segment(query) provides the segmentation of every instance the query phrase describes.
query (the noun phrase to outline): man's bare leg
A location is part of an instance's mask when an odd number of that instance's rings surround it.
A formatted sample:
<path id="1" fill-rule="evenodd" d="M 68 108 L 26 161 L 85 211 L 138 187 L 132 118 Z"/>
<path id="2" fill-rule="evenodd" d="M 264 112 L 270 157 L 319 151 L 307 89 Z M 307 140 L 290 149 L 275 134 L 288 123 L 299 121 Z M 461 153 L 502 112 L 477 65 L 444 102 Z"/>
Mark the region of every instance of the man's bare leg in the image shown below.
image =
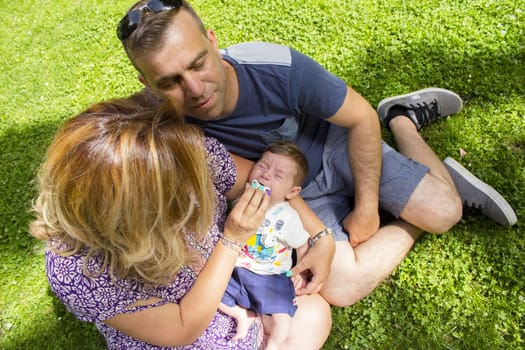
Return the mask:
<path id="1" fill-rule="evenodd" d="M 424 231 L 440 233 L 448 230 L 461 219 L 462 207 L 461 200 L 455 188 L 453 180 L 442 162 L 422 138 L 418 131 L 421 126 L 416 125 L 409 117 L 399 114 L 388 120 L 400 153 L 427 166 L 429 171 L 415 189 L 401 214 L 402 220 L 397 220 L 380 228 L 376 234 L 367 241 L 352 249 L 348 242 L 337 242 L 335 255 L 330 276 L 322 294 L 331 304 L 342 306 L 350 305 L 371 293 L 398 265 L 410 250 L 418 236 Z M 446 105 L 448 114 L 458 112 L 461 108 L 461 100 L 454 94 L 449 95 L 445 93 L 445 97 L 452 99 L 452 105 Z"/>
<path id="2" fill-rule="evenodd" d="M 348 241 L 336 241 L 336 251 L 328 281 L 320 294 L 331 304 L 337 306 L 346 306 L 351 305 L 370 294 L 399 264 L 410 250 L 414 243 L 422 232 L 422 230 L 401 220 L 397 220 L 380 228 L 378 232 L 368 240 L 353 248 Z"/>
<path id="3" fill-rule="evenodd" d="M 443 163 L 421 137 L 413 122 L 409 118 L 401 117 L 390 120 L 390 127 L 395 138 L 397 147 L 400 153 L 428 167 L 430 171 L 422 180 L 415 190 L 401 214 L 401 218 L 427 232 L 436 233 L 442 233 L 447 231 L 461 219 L 462 213 L 462 202 L 451 177 Z"/>
<path id="4" fill-rule="evenodd" d="M 437 179 L 456 188 L 461 201 L 466 206 L 472 208 L 498 223 L 505 226 L 511 226 L 517 223 L 517 217 L 513 208 L 500 193 L 477 177 L 452 158 L 448 157 L 442 163 L 423 140 L 418 132 L 421 128 L 439 119 L 460 111 L 462 106 L 461 98 L 453 92 L 445 89 L 437 88 L 429 88 L 402 95 L 384 99 L 378 103 L 378 115 L 384 126 L 390 128 L 394 135 L 399 151 L 406 156 L 430 167 L 430 179 Z M 421 226 L 421 218 L 416 217 L 418 208 L 433 198 L 432 193 L 421 191 L 422 197 L 411 198 L 411 206 L 407 206 L 406 211 L 401 217 L 414 224 L 430 232 L 447 231 L 435 221 L 429 223 L 430 227 Z M 429 186 L 422 185 L 427 191 L 435 189 L 438 184 L 434 183 Z M 445 198 L 439 198 L 440 202 Z"/>
<path id="5" fill-rule="evenodd" d="M 456 164 L 452 177 L 449 170 L 426 143 L 418 132 L 423 126 L 461 110 L 462 100 L 454 93 L 445 89 L 429 88 L 405 95 L 389 98 L 379 102 L 378 113 L 383 123 L 391 129 L 400 153 L 427 166 L 430 171 L 417 186 L 400 216 L 404 220 L 398 220 L 380 228 L 372 238 L 353 249 L 347 242 L 337 242 L 335 255 L 330 276 L 322 294 L 331 304 L 342 306 L 350 305 L 366 296 L 391 273 L 409 251 L 417 238 L 424 231 L 439 233 L 447 231 L 462 217 L 462 202 L 484 205 L 486 209 L 483 213 L 503 225 L 512 225 L 516 223 L 516 216 L 511 206 L 492 188 Z"/>
<path id="6" fill-rule="evenodd" d="M 321 293 L 330 304 L 340 306 L 349 306 L 371 293 L 395 268 L 402 261 L 424 229 L 430 231 L 430 227 L 435 232 L 446 231 L 461 218 L 461 202 L 453 187 L 431 175 L 427 174 L 416 188 L 401 216 L 419 223 L 420 228 L 400 219 L 381 227 L 376 234 L 353 249 L 347 241 L 340 241 L 336 243 L 336 251 L 327 283 Z M 432 226 L 427 224 L 431 222 L 428 217 L 433 217 Z M 421 200 L 423 204 L 413 203 Z M 428 197 L 434 200 L 423 200 Z"/>

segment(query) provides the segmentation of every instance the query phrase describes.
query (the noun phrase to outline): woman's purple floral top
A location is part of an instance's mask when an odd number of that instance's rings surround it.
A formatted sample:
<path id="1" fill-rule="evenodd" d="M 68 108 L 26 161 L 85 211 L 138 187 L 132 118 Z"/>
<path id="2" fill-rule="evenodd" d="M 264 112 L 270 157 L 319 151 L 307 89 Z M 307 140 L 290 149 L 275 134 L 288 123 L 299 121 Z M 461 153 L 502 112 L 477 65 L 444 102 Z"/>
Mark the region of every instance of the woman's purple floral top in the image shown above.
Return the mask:
<path id="1" fill-rule="evenodd" d="M 46 264 L 49 283 L 54 293 L 79 320 L 93 322 L 105 338 L 109 349 L 167 349 L 140 341 L 104 324 L 103 321 L 122 313 L 130 313 L 171 302 L 177 304 L 192 286 L 198 274 L 199 268 L 184 266 L 173 281 L 169 285 L 156 288 L 149 288 L 137 281 L 118 279 L 112 280 L 107 271 L 93 277 L 87 277 L 83 272 L 84 254 L 80 252 L 68 257 L 62 257 L 47 249 L 46 254 Z M 222 144 L 212 138 L 206 138 L 206 146 L 209 166 L 213 175 L 214 189 L 218 197 L 217 209 L 213 224 L 206 241 L 200 245 L 193 241 L 192 245 L 202 256 L 204 261 L 209 257 L 223 229 L 227 207 L 225 195 L 232 187 L 236 178 L 236 170 L 233 161 Z M 175 348 L 179 349 L 257 349 L 261 342 L 262 327 L 260 322 L 255 322 L 245 339 L 235 342 L 229 341 L 236 333 L 235 320 L 217 311 L 214 318 L 206 330 L 193 344 Z M 139 300 L 146 300 L 152 297 L 159 297 L 162 301 L 152 305 L 127 308 Z M 87 271 L 98 271 L 101 264 L 100 256 L 95 256 L 87 262 Z"/>

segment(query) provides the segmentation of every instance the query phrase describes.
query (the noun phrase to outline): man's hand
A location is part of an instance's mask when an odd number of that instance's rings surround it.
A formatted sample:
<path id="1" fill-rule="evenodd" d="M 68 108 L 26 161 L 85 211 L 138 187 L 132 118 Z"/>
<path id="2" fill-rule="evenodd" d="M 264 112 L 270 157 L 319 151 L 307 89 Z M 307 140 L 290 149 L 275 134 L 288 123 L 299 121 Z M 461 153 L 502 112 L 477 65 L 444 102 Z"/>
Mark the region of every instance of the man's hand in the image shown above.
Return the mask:
<path id="1" fill-rule="evenodd" d="M 328 235 L 323 237 L 316 242 L 314 246 L 310 248 L 306 254 L 302 258 L 292 270 L 293 276 L 295 276 L 309 270 L 312 276 L 306 285 L 296 290 L 296 295 L 303 295 L 307 294 L 318 293 L 323 287 L 328 278 L 332 262 L 335 252 L 335 242 L 332 236 Z"/>
<path id="2" fill-rule="evenodd" d="M 379 214 L 376 210 L 374 213 L 361 213 L 356 210 L 350 212 L 343 221 L 343 226 L 349 235 L 349 241 L 352 247 L 355 247 L 361 243 L 367 240 L 377 232 L 380 224 L 380 219 Z"/>

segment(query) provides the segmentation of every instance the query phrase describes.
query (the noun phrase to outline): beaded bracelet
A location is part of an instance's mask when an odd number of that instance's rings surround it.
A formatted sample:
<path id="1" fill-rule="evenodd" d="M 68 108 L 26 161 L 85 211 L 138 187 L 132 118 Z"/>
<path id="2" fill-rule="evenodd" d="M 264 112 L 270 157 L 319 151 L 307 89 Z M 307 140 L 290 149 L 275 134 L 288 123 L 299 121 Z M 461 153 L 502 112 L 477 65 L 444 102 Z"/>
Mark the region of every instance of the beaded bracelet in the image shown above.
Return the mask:
<path id="1" fill-rule="evenodd" d="M 333 233 L 332 229 L 328 228 L 325 228 L 325 229 L 319 232 L 314 236 L 309 238 L 308 241 L 310 247 L 313 247 L 317 241 L 321 239 L 323 237 L 329 235 L 333 235 Z"/>
<path id="2" fill-rule="evenodd" d="M 233 240 L 231 240 L 223 236 L 221 238 L 223 245 L 233 250 L 239 254 L 240 256 L 243 246 L 243 244 Z"/>

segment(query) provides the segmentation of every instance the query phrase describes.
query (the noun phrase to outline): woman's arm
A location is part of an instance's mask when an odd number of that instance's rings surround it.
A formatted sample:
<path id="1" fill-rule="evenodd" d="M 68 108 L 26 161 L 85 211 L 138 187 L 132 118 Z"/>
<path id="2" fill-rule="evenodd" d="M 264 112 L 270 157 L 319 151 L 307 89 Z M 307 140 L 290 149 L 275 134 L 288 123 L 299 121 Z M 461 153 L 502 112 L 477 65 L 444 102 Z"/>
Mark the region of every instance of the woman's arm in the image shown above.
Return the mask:
<path id="1" fill-rule="evenodd" d="M 184 345 L 193 343 L 204 331 L 214 317 L 227 285 L 240 250 L 233 246 L 228 244 L 222 239 L 216 246 L 190 291 L 182 298 L 180 304 L 171 303 L 128 314 L 120 314 L 105 321 L 106 324 L 123 332 L 128 335 L 155 345 L 168 347 Z M 269 197 L 262 191 L 248 187 L 232 210 L 225 223 L 224 236 L 228 240 L 237 242 L 241 245 L 252 235 L 261 224 L 269 204 Z M 149 299 L 146 303 L 153 303 L 159 299 Z"/>
<path id="2" fill-rule="evenodd" d="M 219 243 L 214 250 L 191 290 L 182 298 L 180 304 L 168 303 L 161 306 L 148 308 L 137 312 L 126 314 L 120 314 L 103 322 L 108 325 L 132 337 L 158 346 L 169 347 L 191 344 L 202 334 L 213 317 L 225 290 L 238 254 L 234 250 Z M 160 299 L 153 298 L 148 300 L 145 304 L 152 304 Z"/>

